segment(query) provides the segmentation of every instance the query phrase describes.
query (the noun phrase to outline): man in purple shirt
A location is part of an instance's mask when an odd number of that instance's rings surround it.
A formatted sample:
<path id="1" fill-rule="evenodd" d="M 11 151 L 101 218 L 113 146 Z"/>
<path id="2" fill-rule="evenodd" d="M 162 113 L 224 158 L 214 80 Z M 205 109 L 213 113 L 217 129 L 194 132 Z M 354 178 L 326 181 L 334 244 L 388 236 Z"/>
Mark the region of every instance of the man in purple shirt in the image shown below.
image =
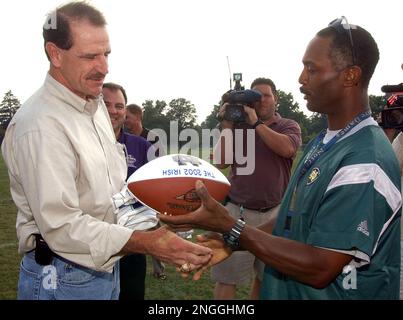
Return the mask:
<path id="1" fill-rule="evenodd" d="M 148 162 L 147 154 L 150 147 L 153 148 L 150 142 L 142 137 L 134 135 L 124 132 L 123 127 L 126 115 L 127 96 L 123 87 L 114 83 L 104 83 L 102 92 L 104 101 L 108 111 L 117 141 L 125 146 L 125 150 L 128 168 L 127 178 L 141 166 Z M 123 257 L 120 261 L 120 300 L 144 300 L 145 288 L 146 264 L 146 256 L 143 254 L 131 254 Z"/>
<path id="2" fill-rule="evenodd" d="M 126 155 L 128 167 L 128 171 L 127 178 L 132 174 L 140 167 L 145 164 L 151 159 L 147 159 L 147 154 L 150 147 L 152 147 L 151 143 L 142 137 L 138 136 L 125 132 L 121 128 L 119 136 L 117 136 L 117 141 L 120 143 L 125 145 L 126 149 Z M 107 88 L 103 90 L 108 90 Z M 105 100 L 105 94 L 104 97 Z"/>

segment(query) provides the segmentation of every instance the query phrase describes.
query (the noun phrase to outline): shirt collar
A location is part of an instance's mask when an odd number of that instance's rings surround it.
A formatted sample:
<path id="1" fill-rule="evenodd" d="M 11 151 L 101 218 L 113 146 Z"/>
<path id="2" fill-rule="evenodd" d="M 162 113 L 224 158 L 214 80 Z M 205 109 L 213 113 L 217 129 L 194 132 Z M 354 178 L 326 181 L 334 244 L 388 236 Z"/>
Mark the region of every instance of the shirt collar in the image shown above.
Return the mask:
<path id="1" fill-rule="evenodd" d="M 273 123 L 276 123 L 282 118 L 280 114 L 276 112 L 273 117 Z"/>
<path id="2" fill-rule="evenodd" d="M 280 114 L 276 112 L 273 116 L 272 118 L 271 118 L 267 121 L 269 126 L 272 126 L 270 125 L 274 124 L 278 123 L 281 118 L 281 115 Z M 265 122 L 266 124 L 266 121 Z"/>
<path id="3" fill-rule="evenodd" d="M 365 119 L 352 128 L 352 129 L 339 140 L 337 141 L 339 142 L 352 135 L 367 126 L 379 126 L 377 122 L 371 117 Z M 336 135 L 342 129 L 338 130 L 331 130 L 327 129 L 327 133 L 323 139 L 323 143 L 325 144 L 329 141 L 330 141 L 332 137 Z"/>
<path id="4" fill-rule="evenodd" d="M 100 96 L 94 99 L 86 100 L 80 97 L 56 80 L 48 73 L 47 73 L 44 86 L 53 96 L 74 108 L 80 112 L 86 112 L 92 115 L 97 111 L 99 101 L 103 98 Z"/>

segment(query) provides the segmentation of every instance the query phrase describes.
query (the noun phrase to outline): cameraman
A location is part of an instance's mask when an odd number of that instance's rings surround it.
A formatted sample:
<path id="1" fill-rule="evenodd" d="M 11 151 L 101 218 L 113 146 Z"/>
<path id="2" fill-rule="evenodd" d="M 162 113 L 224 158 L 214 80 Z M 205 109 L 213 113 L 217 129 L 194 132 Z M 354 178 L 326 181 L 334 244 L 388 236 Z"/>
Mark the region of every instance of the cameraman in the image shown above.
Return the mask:
<path id="1" fill-rule="evenodd" d="M 244 106 L 246 123 L 235 123 L 224 119 L 227 103 L 222 105 L 217 116 L 221 121 L 220 125 L 223 130 L 214 152 L 214 162 L 219 169 L 231 166 L 229 177 L 231 187 L 226 207 L 234 218 L 238 219 L 242 216 L 248 225 L 256 226 L 265 222 L 273 215 L 277 214 L 281 200 L 288 184 L 293 160 L 301 143 L 301 129 L 295 121 L 283 118 L 275 111 L 278 98 L 275 85 L 269 78 L 256 78 L 251 85 L 251 89 L 261 92 L 261 99 L 252 107 Z M 214 294 L 214 299 L 234 299 L 237 285 L 243 284 L 250 279 L 253 267 L 255 271 L 255 277 L 251 295 L 251 299 L 258 299 L 264 266 L 262 262 L 246 250 L 233 253 L 229 258 L 212 268 L 212 278 L 216 283 Z M 246 154 L 247 158 L 255 160 L 255 168 L 251 175 L 240 175 L 237 169 L 243 166 L 234 155 L 240 147 L 247 151 L 247 130 L 254 130 L 254 154 Z M 235 142 L 226 146 L 226 134 L 237 132 L 242 132 L 242 141 L 237 141 L 237 134 L 233 135 Z"/>
<path id="2" fill-rule="evenodd" d="M 403 184 L 403 132 L 395 129 L 386 129 L 385 127 L 384 131 L 387 136 L 391 142 L 392 144 L 393 149 L 395 153 L 399 163 L 401 176 L 402 178 L 402 186 Z M 403 223 L 401 219 L 401 259 L 400 282 L 400 300 L 403 300 Z"/>

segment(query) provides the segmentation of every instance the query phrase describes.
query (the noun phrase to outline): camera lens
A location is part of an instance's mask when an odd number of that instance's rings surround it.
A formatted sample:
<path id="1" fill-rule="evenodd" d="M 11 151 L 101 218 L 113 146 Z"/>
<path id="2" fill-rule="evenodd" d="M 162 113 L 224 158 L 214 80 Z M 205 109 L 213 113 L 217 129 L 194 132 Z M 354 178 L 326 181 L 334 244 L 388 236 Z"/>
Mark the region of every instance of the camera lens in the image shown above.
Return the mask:
<path id="1" fill-rule="evenodd" d="M 226 107 L 226 111 L 224 115 L 224 118 L 229 121 L 237 123 L 246 121 L 245 120 L 245 117 L 244 110 L 242 105 L 238 105 L 234 104 L 236 105 L 229 105 Z"/>

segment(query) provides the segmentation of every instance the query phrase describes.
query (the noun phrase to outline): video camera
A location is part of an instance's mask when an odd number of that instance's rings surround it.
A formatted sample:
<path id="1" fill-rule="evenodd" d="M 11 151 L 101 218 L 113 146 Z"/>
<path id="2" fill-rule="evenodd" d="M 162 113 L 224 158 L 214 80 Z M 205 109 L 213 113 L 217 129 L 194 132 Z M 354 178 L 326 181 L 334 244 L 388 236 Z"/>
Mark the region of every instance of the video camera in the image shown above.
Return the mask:
<path id="1" fill-rule="evenodd" d="M 242 73 L 233 73 L 233 79 L 235 83 L 234 89 L 227 92 L 222 96 L 222 103 L 228 103 L 226 110 L 224 114 L 224 119 L 236 123 L 240 123 L 245 122 L 246 117 L 243 106 L 245 105 L 249 107 L 254 108 L 254 103 L 260 101 L 261 97 L 261 93 L 255 90 L 246 89 L 241 85 L 242 77 Z"/>
<path id="2" fill-rule="evenodd" d="M 386 108 L 381 111 L 381 121 L 380 125 L 385 129 L 389 129 L 391 128 L 399 130 L 403 130 L 403 83 L 396 85 L 386 85 L 382 86 L 381 91 L 388 95 Z"/>

